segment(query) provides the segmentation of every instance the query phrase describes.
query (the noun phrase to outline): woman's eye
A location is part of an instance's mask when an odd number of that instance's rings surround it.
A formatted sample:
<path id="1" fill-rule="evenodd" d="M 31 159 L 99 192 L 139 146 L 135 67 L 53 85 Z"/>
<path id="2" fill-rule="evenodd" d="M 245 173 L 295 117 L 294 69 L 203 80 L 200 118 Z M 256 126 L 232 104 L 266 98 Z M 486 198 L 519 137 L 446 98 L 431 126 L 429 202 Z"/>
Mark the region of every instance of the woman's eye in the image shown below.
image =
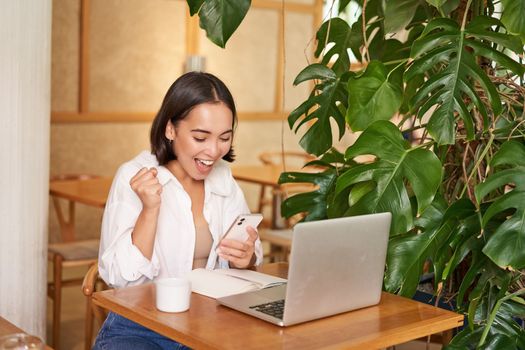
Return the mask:
<path id="1" fill-rule="evenodd" d="M 220 138 L 221 141 L 225 142 L 229 142 L 230 141 L 230 137 L 226 138 Z"/>
<path id="2" fill-rule="evenodd" d="M 194 137 L 194 140 L 197 142 L 204 142 L 205 140 L 205 138 L 200 138 Z"/>

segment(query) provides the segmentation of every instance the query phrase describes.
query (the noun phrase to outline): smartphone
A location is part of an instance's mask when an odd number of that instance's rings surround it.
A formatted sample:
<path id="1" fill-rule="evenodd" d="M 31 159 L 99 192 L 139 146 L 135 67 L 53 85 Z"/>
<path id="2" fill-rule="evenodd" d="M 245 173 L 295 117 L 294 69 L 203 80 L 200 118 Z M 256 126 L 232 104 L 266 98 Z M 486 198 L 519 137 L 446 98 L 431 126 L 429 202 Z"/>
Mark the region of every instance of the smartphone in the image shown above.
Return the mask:
<path id="1" fill-rule="evenodd" d="M 233 239 L 239 240 L 244 242 L 248 237 L 248 233 L 246 231 L 246 227 L 251 225 L 255 230 L 263 218 L 262 214 L 258 213 L 254 214 L 242 214 L 237 217 L 222 238 Z"/>

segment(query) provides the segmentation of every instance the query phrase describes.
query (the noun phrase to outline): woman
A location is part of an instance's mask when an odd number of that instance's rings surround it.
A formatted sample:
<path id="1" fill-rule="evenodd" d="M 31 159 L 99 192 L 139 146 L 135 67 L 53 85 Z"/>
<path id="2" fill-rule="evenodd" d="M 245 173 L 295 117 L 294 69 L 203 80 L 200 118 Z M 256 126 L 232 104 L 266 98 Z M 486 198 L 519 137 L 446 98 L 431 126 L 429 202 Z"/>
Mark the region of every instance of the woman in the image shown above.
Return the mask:
<path id="1" fill-rule="evenodd" d="M 150 135 L 151 152 L 143 152 L 119 168 L 112 185 L 103 217 L 99 261 L 99 274 L 110 286 L 119 287 L 141 284 L 158 278 L 183 276 L 195 268 L 245 268 L 262 263 L 262 249 L 256 230 L 250 227 L 246 230 L 249 237 L 245 242 L 220 238 L 238 215 L 249 212 L 243 193 L 233 178 L 230 170 L 224 161 L 234 161 L 232 142 L 236 121 L 236 111 L 234 101 L 227 87 L 216 77 L 207 73 L 190 72 L 180 77 L 170 87 L 153 122 Z M 94 349 L 177 349 L 186 347 L 111 312 L 98 334 Z"/>

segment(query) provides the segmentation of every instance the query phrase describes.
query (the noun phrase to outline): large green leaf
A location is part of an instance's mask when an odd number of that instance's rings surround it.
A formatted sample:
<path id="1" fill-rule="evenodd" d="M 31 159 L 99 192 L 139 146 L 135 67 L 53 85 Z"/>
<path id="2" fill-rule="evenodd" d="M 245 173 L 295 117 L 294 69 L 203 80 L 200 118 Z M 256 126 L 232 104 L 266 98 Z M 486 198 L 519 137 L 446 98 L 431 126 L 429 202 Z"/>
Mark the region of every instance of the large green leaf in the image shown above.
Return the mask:
<path id="1" fill-rule="evenodd" d="M 218 46 L 224 48 L 228 40 L 238 27 L 244 18 L 251 4 L 251 0 L 187 0 L 191 15 L 198 13 L 200 20 L 200 27 L 205 30 L 209 39 Z"/>
<path id="2" fill-rule="evenodd" d="M 322 172 L 318 173 L 287 172 L 280 174 L 279 183 L 310 183 L 316 185 L 316 190 L 309 192 L 297 194 L 286 199 L 281 206 L 281 212 L 284 217 L 290 217 L 296 214 L 302 213 L 306 214 L 304 221 L 321 220 L 327 218 L 327 196 L 332 192 L 335 185 L 336 173 L 336 169 L 330 168 Z"/>
<path id="3" fill-rule="evenodd" d="M 443 13 L 447 15 L 458 7 L 460 0 L 426 0 L 426 2 L 433 6 L 437 8 Z"/>
<path id="4" fill-rule="evenodd" d="M 419 214 L 423 211 L 432 201 L 441 180 L 442 172 L 441 163 L 433 152 L 420 148 L 412 148 L 404 139 L 402 134 L 396 126 L 388 121 L 376 121 L 369 126 L 359 137 L 353 145 L 348 148 L 345 155 L 348 160 L 361 155 L 372 155 L 377 158 L 373 162 L 352 167 L 339 177 L 336 187 L 336 193 L 340 193 L 348 188 L 363 182 L 373 182 L 375 186 L 350 207 L 350 215 L 388 211 L 393 214 L 392 234 L 398 234 L 406 232 L 413 227 L 413 216 L 409 199 L 409 192 L 413 192 L 417 199 Z M 405 179 L 410 184 L 408 188 Z"/>
<path id="5" fill-rule="evenodd" d="M 368 0 L 366 4 L 365 18 L 366 38 L 370 60 L 378 59 L 380 60 L 383 55 L 385 38 L 384 25 L 383 0 Z M 363 17 L 361 15 L 352 26 L 352 39 L 350 43 L 352 51 L 357 59 L 362 62 L 369 59 L 361 57 L 361 50 L 364 46 L 365 41 L 363 35 Z M 362 1 L 358 1 L 362 7 Z"/>
<path id="6" fill-rule="evenodd" d="M 310 183 L 317 187 L 313 191 L 306 193 L 300 193 L 285 199 L 281 207 L 283 216 L 288 217 L 301 213 L 305 215 L 304 220 L 306 221 L 326 219 L 328 217 L 343 217 L 347 207 L 346 203 L 334 203 L 333 195 L 335 187 L 335 183 L 338 173 L 347 167 L 355 165 L 351 162 L 345 162 L 344 155 L 334 148 L 332 148 L 318 159 L 308 163 L 304 166 L 316 167 L 320 171 L 316 173 L 306 172 L 290 172 L 282 173 L 279 179 L 279 183 L 283 184 L 288 183 Z M 330 215 L 330 211 L 337 213 L 336 215 Z"/>
<path id="7" fill-rule="evenodd" d="M 348 71 L 350 66 L 350 59 L 348 50 L 353 45 L 358 45 L 360 39 L 357 35 L 353 35 L 350 27 L 345 21 L 337 17 L 328 20 L 322 24 L 316 34 L 317 46 L 315 53 L 315 57 L 319 57 L 325 48 L 330 47 L 324 54 L 321 61 L 322 65 L 327 65 L 332 64 L 331 69 L 338 74 Z"/>
<path id="8" fill-rule="evenodd" d="M 424 262 L 429 258 L 436 266 L 436 261 L 442 259 L 441 253 L 443 247 L 449 247 L 451 240 L 455 238 L 458 228 L 458 223 L 462 220 L 475 214 L 475 208 L 469 200 L 462 200 L 455 203 L 447 209 L 446 204 L 441 201 L 436 201 L 428 207 L 418 220 L 418 227 L 421 232 L 393 237 L 389 243 L 387 259 L 387 267 L 385 277 L 385 288 L 392 292 L 396 291 L 404 296 L 412 296 L 417 287 Z M 435 276 L 439 279 L 436 283 L 440 281 L 440 276 Z"/>
<path id="9" fill-rule="evenodd" d="M 352 0 L 340 0 L 339 3 L 338 9 L 338 13 L 342 13 L 346 8 L 350 2 Z"/>
<path id="10" fill-rule="evenodd" d="M 479 340 L 483 331 L 483 327 L 479 326 L 472 326 L 473 329 L 466 327 L 455 336 L 450 343 L 442 348 L 448 350 L 461 350 L 474 349 L 476 344 Z"/>
<path id="11" fill-rule="evenodd" d="M 467 344 L 464 338 L 461 342 L 465 345 L 476 345 L 476 349 L 522 349 L 525 341 L 525 332 L 521 326 L 517 323 L 515 318 L 522 318 L 525 311 L 522 299 L 516 296 L 509 295 L 509 286 L 519 278 L 519 274 L 511 274 L 498 270 L 498 273 L 493 273 L 491 278 L 481 277 L 479 281 L 484 281 L 481 289 L 477 285 L 474 292 L 478 297 L 479 303 L 475 303 L 475 310 L 471 307 L 469 314 L 475 313 L 475 318 L 469 317 L 470 328 L 475 328 Z M 458 342 L 470 332 L 466 332 L 458 336 L 452 343 Z M 487 334 L 480 333 L 478 327 L 487 332 Z M 477 292 L 482 289 L 481 293 Z"/>
<path id="12" fill-rule="evenodd" d="M 353 131 L 362 131 L 373 122 L 379 120 L 389 120 L 398 110 L 402 102 L 402 92 L 401 81 L 395 82 L 389 79 L 389 75 L 384 65 L 378 61 L 371 61 L 367 67 L 364 73 L 358 76 L 351 77 L 348 82 L 349 106 L 347 111 L 346 120 Z"/>
<path id="13" fill-rule="evenodd" d="M 519 191 L 515 190 L 506 194 L 494 202 L 488 209 L 483 218 L 484 225 L 496 214 L 501 212 L 505 212 L 509 209 L 515 209 L 515 213 L 511 217 L 504 221 L 489 239 L 482 251 L 501 267 L 511 267 L 515 269 L 521 269 L 525 267 L 525 191 Z"/>
<path id="14" fill-rule="evenodd" d="M 309 98 L 293 111 L 290 114 L 288 118 L 289 127 L 297 133 L 300 127 L 305 123 L 312 122 L 301 139 L 299 144 L 310 154 L 320 155 L 327 151 L 332 145 L 332 128 L 330 122 L 331 117 L 335 120 L 339 129 L 339 140 L 345 132 L 345 114 L 348 102 L 348 96 L 346 88 L 347 80 L 353 73 L 349 72 L 345 73 L 339 77 L 329 68 L 321 64 L 312 64 L 301 71 L 295 80 L 294 85 L 310 80 L 319 80 Z"/>
<path id="15" fill-rule="evenodd" d="M 444 265 L 439 266 L 434 261 L 435 281 L 437 283 L 448 280 L 462 261 L 472 252 L 477 253 L 481 252 L 484 242 L 479 238 L 480 228 L 479 218 L 472 204 L 469 202 L 470 213 L 465 213 L 464 218 L 458 222 L 453 233 L 454 238 L 450 241 L 450 247 L 452 250 L 452 254 L 448 260 L 444 262 Z M 461 302 L 461 300 L 457 300 L 458 306 Z M 467 199 L 463 199 L 460 201 L 467 201 Z"/>
<path id="16" fill-rule="evenodd" d="M 425 28 L 420 38 L 413 43 L 411 55 L 414 61 L 405 73 L 405 81 L 409 81 L 421 74 L 426 74 L 428 78 L 412 99 L 412 106 L 420 118 L 433 107 L 435 107 L 427 126 L 430 135 L 440 144 L 452 144 L 455 140 L 455 129 L 456 115 L 462 120 L 469 140 L 473 139 L 475 135 L 473 109 L 477 109 L 484 119 L 484 129 L 489 128 L 487 107 L 490 107 L 492 114 L 498 115 L 502 110 L 500 97 L 496 88 L 489 78 L 476 62 L 476 56 L 483 56 L 519 75 L 523 74 L 524 68 L 504 53 L 485 43 L 492 42 L 504 48 L 518 49 L 516 37 L 508 34 L 493 32 L 492 27 L 502 24 L 498 20 L 478 15 L 463 31 L 454 20 L 443 18 L 434 19 Z M 482 89 L 488 100 L 490 106 L 486 105 L 480 97 L 478 89 Z M 469 105 L 464 101 L 470 100 Z"/>
<path id="17" fill-rule="evenodd" d="M 523 335 L 517 329 L 516 331 L 519 335 L 506 334 L 498 333 L 495 329 L 490 332 L 486 342 L 481 347 L 476 347 L 476 345 L 480 340 L 483 330 L 483 326 L 474 326 L 473 330 L 467 327 L 455 336 L 449 345 L 446 346 L 442 349 L 451 350 L 463 350 L 467 349 L 488 350 L 517 349 L 521 349 L 519 337 Z"/>
<path id="18" fill-rule="evenodd" d="M 384 13 L 385 14 L 384 21 L 385 33 L 392 33 L 397 32 L 406 28 L 411 21 L 415 14 L 417 7 L 422 4 L 422 0 L 389 0 L 391 1 L 386 1 Z"/>
<path id="19" fill-rule="evenodd" d="M 202 5 L 205 1 L 206 0 L 187 0 L 187 3 L 190 11 L 190 15 L 192 16 L 198 13 Z"/>
<path id="20" fill-rule="evenodd" d="M 447 0 L 426 0 L 426 2 L 437 8 L 441 7 L 446 1 Z"/>
<path id="21" fill-rule="evenodd" d="M 387 291 L 396 292 L 409 297 L 413 295 L 419 282 L 419 278 L 422 273 L 423 265 L 427 257 L 428 250 L 424 243 L 430 243 L 429 236 L 431 232 L 437 232 L 447 205 L 440 200 L 435 200 L 423 213 L 418 219 L 418 228 L 428 234 L 411 233 L 396 236 L 390 239 L 388 247 L 385 276 L 385 287 Z"/>
<path id="22" fill-rule="evenodd" d="M 525 0 L 502 0 L 504 8 L 503 12 L 501 16 L 501 20 L 509 32 L 520 36 L 523 42 L 525 42 Z"/>
<path id="23" fill-rule="evenodd" d="M 489 238 L 483 252 L 501 267 L 509 266 L 515 269 L 525 268 L 525 175 L 525 146 L 517 141 L 506 141 L 494 156 L 491 162 L 492 167 L 507 166 L 505 170 L 497 171 L 476 187 L 475 192 L 478 203 L 488 194 L 498 189 L 502 192 L 502 186 L 511 185 L 514 189 L 506 191 L 492 203 L 483 215 L 483 226 L 487 225 L 497 214 L 502 214 L 507 217 Z M 514 210 L 513 216 L 508 217 L 509 210 Z"/>

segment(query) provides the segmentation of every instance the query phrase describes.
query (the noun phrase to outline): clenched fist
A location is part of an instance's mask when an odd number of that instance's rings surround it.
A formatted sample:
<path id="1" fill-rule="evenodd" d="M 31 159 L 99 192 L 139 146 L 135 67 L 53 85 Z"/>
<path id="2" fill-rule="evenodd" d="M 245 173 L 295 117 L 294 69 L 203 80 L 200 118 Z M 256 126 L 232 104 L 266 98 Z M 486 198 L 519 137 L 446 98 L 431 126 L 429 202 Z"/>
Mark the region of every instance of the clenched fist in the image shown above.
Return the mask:
<path id="1" fill-rule="evenodd" d="M 160 208 L 162 188 L 162 186 L 159 182 L 157 176 L 158 172 L 156 168 L 149 168 L 144 167 L 138 171 L 136 175 L 133 176 L 130 181 L 130 185 L 133 190 L 139 197 L 143 205 L 143 210 L 156 209 Z"/>

